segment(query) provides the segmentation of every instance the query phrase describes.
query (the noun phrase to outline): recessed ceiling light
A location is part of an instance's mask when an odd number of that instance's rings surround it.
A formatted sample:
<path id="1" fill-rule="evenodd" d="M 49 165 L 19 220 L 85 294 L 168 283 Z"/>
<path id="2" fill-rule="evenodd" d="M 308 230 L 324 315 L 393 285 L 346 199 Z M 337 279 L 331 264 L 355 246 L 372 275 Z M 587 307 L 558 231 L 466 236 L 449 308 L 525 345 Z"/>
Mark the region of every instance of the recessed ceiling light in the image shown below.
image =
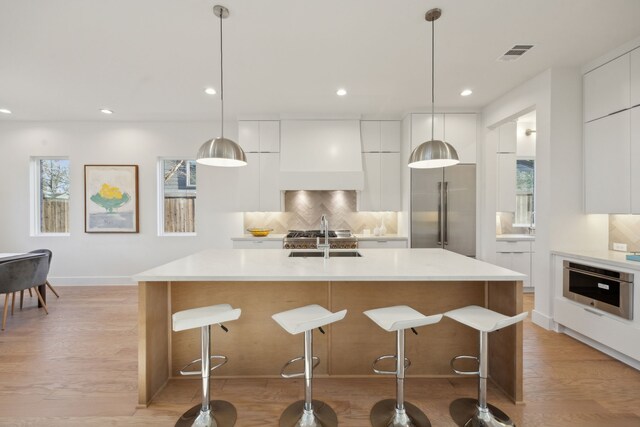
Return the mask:
<path id="1" fill-rule="evenodd" d="M 346 89 L 342 88 L 341 88 L 337 90 L 336 93 L 339 96 L 345 96 L 347 93 Z"/>
<path id="2" fill-rule="evenodd" d="M 204 91 L 206 94 L 211 95 L 216 95 L 217 93 L 217 92 L 214 88 L 210 87 L 207 87 Z"/>
<path id="3" fill-rule="evenodd" d="M 109 109 L 103 108 L 99 110 L 101 111 L 100 112 L 104 113 L 102 114 L 106 114 L 110 115 L 113 114 L 113 111 Z"/>
<path id="4" fill-rule="evenodd" d="M 460 94 L 460 95 L 465 97 L 470 95 L 474 92 L 472 90 L 468 89 L 464 89 Z"/>
<path id="5" fill-rule="evenodd" d="M 0 113 L 7 114 L 12 114 L 12 112 L 8 109 L 4 108 L 0 108 Z"/>

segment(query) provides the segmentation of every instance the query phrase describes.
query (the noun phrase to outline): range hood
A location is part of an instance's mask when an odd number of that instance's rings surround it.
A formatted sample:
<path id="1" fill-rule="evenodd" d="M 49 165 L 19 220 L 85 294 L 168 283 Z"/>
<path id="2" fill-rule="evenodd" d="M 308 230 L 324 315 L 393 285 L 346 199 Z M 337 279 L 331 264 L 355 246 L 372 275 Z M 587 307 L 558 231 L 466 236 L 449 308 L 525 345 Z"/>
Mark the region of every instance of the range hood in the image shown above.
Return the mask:
<path id="1" fill-rule="evenodd" d="M 364 186 L 360 131 L 360 122 L 356 120 L 281 120 L 280 162 L 280 190 L 362 190 Z"/>

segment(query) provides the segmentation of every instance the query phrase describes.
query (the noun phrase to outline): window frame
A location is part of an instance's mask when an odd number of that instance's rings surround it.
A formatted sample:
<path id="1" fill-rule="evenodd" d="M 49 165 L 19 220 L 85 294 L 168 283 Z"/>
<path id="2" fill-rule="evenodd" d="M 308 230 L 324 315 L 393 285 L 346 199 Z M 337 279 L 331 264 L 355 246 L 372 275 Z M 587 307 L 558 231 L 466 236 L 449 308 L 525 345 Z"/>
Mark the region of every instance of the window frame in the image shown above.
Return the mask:
<path id="1" fill-rule="evenodd" d="M 535 219 L 536 197 L 536 188 L 537 166 L 537 161 L 535 156 L 516 156 L 516 181 L 517 179 L 517 162 L 521 160 L 526 161 L 534 161 L 533 172 L 533 189 L 532 194 L 533 202 L 533 206 L 534 222 L 530 221 L 525 223 L 516 223 L 515 218 L 517 217 L 517 213 L 515 211 L 513 216 L 514 220 L 513 227 L 535 227 Z M 516 197 L 517 195 L 517 185 L 516 183 Z"/>
<path id="2" fill-rule="evenodd" d="M 197 166 L 197 163 L 195 159 L 191 160 L 187 159 L 186 162 L 186 180 L 185 184 L 186 188 L 192 189 L 196 188 L 197 190 L 197 181 L 195 184 L 191 184 L 191 165 Z M 197 173 L 196 175 L 196 181 L 197 179 Z"/>
<path id="3" fill-rule="evenodd" d="M 164 217 L 165 213 L 164 206 L 165 193 L 164 186 L 164 161 L 173 161 L 186 160 L 187 165 L 191 162 L 197 162 L 192 156 L 165 156 L 163 157 L 158 157 L 157 166 L 157 235 L 160 237 L 190 237 L 197 236 L 197 232 L 166 232 L 164 229 Z M 186 185 L 187 188 L 196 189 L 196 200 L 197 198 L 197 181 L 195 186 Z M 194 229 L 197 229 L 194 217 Z M 187 167 L 187 174 L 189 174 L 189 170 Z"/>
<path id="4" fill-rule="evenodd" d="M 30 237 L 70 237 L 72 212 L 70 203 L 72 196 L 71 173 L 71 161 L 69 156 L 30 156 L 30 173 L 31 177 L 30 188 Z M 42 190 L 41 173 L 41 160 L 65 160 L 69 162 L 69 203 L 68 222 L 67 227 L 69 231 L 65 232 L 42 232 L 42 215 L 41 194 Z"/>

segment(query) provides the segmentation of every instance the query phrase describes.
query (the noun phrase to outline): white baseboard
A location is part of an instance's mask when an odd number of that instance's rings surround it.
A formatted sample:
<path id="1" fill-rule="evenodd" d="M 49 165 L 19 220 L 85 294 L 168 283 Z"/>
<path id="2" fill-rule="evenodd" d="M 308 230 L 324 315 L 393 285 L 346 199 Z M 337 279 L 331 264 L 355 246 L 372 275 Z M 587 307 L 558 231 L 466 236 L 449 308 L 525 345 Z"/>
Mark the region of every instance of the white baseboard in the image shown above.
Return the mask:
<path id="1" fill-rule="evenodd" d="M 532 312 L 532 322 L 537 325 L 547 330 L 554 330 L 554 323 L 553 318 L 534 309 Z"/>
<path id="2" fill-rule="evenodd" d="M 74 277 L 50 277 L 49 280 L 53 286 L 95 286 L 114 285 L 123 286 L 136 285 L 137 283 L 133 281 L 130 276 L 124 276 L 80 277 L 76 276 Z"/>
<path id="3" fill-rule="evenodd" d="M 577 332 L 564 326 L 559 326 L 559 332 L 563 333 L 610 356 L 640 371 L 640 361 L 639 361 L 617 351 Z"/>

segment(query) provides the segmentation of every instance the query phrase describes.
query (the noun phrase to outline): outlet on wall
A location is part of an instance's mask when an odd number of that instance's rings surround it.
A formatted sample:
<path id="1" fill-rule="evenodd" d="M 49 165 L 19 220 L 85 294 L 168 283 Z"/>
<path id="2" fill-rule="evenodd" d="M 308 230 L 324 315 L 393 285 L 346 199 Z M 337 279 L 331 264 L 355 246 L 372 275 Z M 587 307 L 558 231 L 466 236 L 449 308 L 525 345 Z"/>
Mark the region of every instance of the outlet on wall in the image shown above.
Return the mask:
<path id="1" fill-rule="evenodd" d="M 613 250 L 617 251 L 621 251 L 626 252 L 627 250 L 627 244 L 623 243 L 615 243 L 614 241 L 613 246 Z"/>

